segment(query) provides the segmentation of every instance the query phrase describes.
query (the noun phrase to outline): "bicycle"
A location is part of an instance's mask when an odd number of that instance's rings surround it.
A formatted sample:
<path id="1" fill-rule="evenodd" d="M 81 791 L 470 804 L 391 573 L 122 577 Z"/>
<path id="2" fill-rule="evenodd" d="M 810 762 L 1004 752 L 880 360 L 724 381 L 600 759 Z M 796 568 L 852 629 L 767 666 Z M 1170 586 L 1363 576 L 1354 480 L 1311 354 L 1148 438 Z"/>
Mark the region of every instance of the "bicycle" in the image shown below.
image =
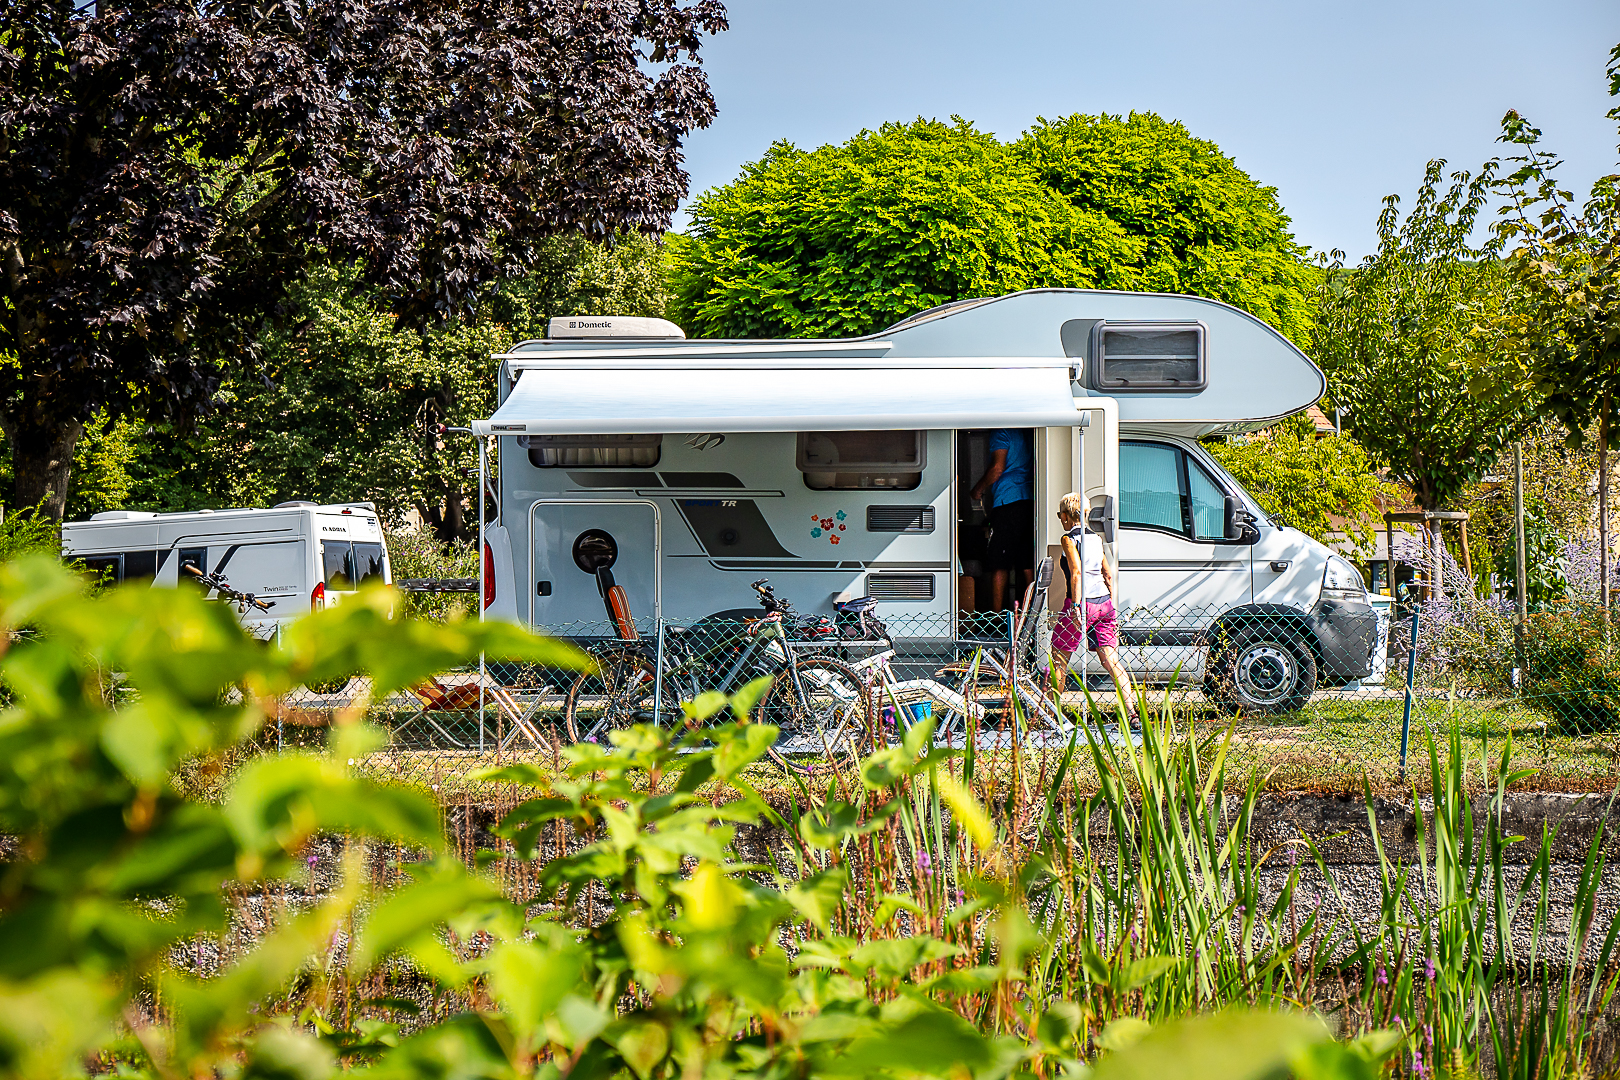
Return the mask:
<path id="1" fill-rule="evenodd" d="M 598 671 L 580 674 L 568 691 L 563 718 L 568 737 L 575 742 L 595 740 L 610 730 L 648 722 L 669 726 L 687 723 L 680 705 L 711 689 L 730 694 L 756 678 L 769 675 L 774 680 L 757 707 L 759 721 L 776 725 L 783 733 L 783 749 L 796 753 L 807 747 L 833 753 L 825 735 L 861 726 L 865 711 L 865 690 L 861 678 L 846 664 L 829 653 L 838 641 L 826 633 L 827 623 L 821 616 L 800 616 L 788 601 L 775 595 L 766 578 L 752 583 L 766 614 L 754 620 L 711 616 L 688 628 L 666 628 L 661 673 L 656 643 L 640 636 L 624 615 L 622 596 L 610 585 L 603 591 L 621 633 L 618 640 L 593 652 Z"/>
<path id="2" fill-rule="evenodd" d="M 237 590 L 229 586 L 226 576 L 219 573 L 207 574 L 191 563 L 183 563 L 180 570 L 189 574 L 214 594 L 209 599 L 235 605 L 239 617 L 251 611 L 267 612 L 275 605 L 275 601 L 260 600 L 254 593 Z M 269 640 L 276 635 L 276 623 L 245 626 L 249 633 L 261 640 Z"/>

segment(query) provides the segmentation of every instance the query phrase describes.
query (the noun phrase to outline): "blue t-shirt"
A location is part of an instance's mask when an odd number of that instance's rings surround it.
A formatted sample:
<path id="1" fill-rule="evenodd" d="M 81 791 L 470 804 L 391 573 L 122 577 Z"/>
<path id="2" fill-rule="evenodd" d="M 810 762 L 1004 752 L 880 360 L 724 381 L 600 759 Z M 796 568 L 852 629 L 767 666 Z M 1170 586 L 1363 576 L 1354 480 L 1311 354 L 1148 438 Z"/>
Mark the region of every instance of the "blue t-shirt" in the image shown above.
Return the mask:
<path id="1" fill-rule="evenodd" d="M 1006 450 L 1005 466 L 1001 475 L 992 486 L 989 503 L 991 507 L 1033 498 L 1033 464 L 1032 441 L 1029 432 L 1015 429 L 997 429 L 990 439 L 989 450 L 992 456 L 999 450 Z"/>

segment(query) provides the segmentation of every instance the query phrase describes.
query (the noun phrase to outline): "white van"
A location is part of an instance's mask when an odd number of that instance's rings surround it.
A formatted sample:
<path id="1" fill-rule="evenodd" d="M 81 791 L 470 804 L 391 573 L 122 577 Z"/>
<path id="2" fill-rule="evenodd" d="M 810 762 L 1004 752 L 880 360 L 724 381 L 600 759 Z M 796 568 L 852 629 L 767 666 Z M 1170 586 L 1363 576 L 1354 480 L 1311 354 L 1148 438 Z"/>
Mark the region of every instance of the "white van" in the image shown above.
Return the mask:
<path id="1" fill-rule="evenodd" d="M 251 594 L 272 605 L 269 611 L 244 613 L 243 622 L 259 628 L 336 602 L 368 580 L 392 581 L 391 567 L 377 512 L 371 503 L 319 505 L 309 502 L 287 502 L 271 508 L 167 513 L 112 511 L 96 514 L 86 521 L 65 523 L 62 530 L 63 558 L 76 560 L 116 582 L 148 580 L 155 586 L 174 586 L 182 580 L 182 566 L 191 565 L 202 573 L 224 578 L 232 589 Z"/>
<path id="2" fill-rule="evenodd" d="M 1196 297 L 1078 290 L 1039 290 L 933 308 L 870 337 L 833 340 L 685 340 L 678 327 L 660 320 L 553 320 L 548 339 L 518 343 L 499 357 L 499 408 L 472 429 L 499 442 L 498 512 L 484 530 L 484 597 L 487 614 L 585 638 L 605 619 L 595 569 L 606 561 L 637 617 L 685 621 L 753 606 L 752 582 L 764 576 L 803 612 L 832 613 L 838 600 L 870 594 L 895 637 L 948 643 L 984 622 L 963 609 L 984 604 L 984 514 L 967 495 L 988 464 L 988 440 L 996 428 L 1026 432 L 1034 454 L 1030 565 L 1058 550 L 1057 500 L 1071 489 L 1089 497 L 1092 521 L 1120 559 L 1125 662 L 1150 681 L 1193 680 L 1225 704 L 1259 712 L 1295 709 L 1318 687 L 1340 686 L 1368 675 L 1377 624 L 1356 567 L 1298 531 L 1272 521 L 1196 441 L 1209 435 L 1256 430 L 1311 405 L 1326 388 L 1320 369 L 1269 326 L 1232 306 Z"/>

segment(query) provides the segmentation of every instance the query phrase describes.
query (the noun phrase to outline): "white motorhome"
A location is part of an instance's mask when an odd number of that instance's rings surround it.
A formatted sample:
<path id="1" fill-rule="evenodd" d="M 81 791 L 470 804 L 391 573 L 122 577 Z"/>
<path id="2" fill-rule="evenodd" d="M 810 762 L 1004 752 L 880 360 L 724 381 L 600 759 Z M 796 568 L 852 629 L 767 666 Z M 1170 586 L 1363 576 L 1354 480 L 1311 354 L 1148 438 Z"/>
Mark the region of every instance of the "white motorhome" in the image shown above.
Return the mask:
<path id="1" fill-rule="evenodd" d="M 1376 626 L 1358 570 L 1319 543 L 1269 517 L 1197 442 L 1204 437 L 1255 430 L 1310 406 L 1326 388 L 1320 370 L 1265 323 L 1229 305 L 1195 297 L 1079 290 L 1037 290 L 934 308 L 869 337 L 833 340 L 690 340 L 661 319 L 556 319 L 547 339 L 521 342 L 499 357 L 499 407 L 473 430 L 499 440 L 499 511 L 484 533 L 486 614 L 585 638 L 604 615 L 594 568 L 608 560 L 637 617 L 684 621 L 751 607 L 753 581 L 765 576 L 803 612 L 830 612 L 836 599 L 871 595 L 896 636 L 950 641 L 963 633 L 969 593 L 982 599 L 983 513 L 967 495 L 986 467 L 988 437 L 997 428 L 1028 430 L 1034 449 L 1034 544 L 1029 564 L 1058 551 L 1057 500 L 1080 490 L 1119 562 L 1127 663 L 1151 681 L 1204 679 L 1206 688 L 1253 711 L 1293 709 L 1317 687 L 1339 686 L 1368 674 Z"/>
<path id="2" fill-rule="evenodd" d="M 368 580 L 392 581 L 391 566 L 375 506 L 369 503 L 319 505 L 309 502 L 288 502 L 269 509 L 238 509 L 169 513 L 111 511 L 93 515 L 89 520 L 63 524 L 63 557 L 76 560 L 116 582 L 148 580 L 155 586 L 176 586 L 188 564 L 204 574 L 225 578 L 232 589 L 252 594 L 273 606 L 267 611 L 245 613 L 242 620 L 251 626 L 275 623 L 336 602 Z"/>

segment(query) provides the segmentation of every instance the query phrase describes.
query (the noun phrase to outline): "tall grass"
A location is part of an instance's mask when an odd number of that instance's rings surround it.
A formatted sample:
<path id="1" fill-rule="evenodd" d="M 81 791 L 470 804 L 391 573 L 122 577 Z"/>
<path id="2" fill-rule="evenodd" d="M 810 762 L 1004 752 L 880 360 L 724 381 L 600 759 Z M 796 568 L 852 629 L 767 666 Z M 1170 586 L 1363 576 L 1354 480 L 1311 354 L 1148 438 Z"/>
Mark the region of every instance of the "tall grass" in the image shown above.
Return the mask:
<path id="1" fill-rule="evenodd" d="M 802 782 L 787 820 L 852 816 L 868 824 L 822 862 L 799 859 L 803 877 L 838 862 L 852 874 L 842 932 L 869 940 L 932 933 L 968 950 L 983 964 L 1019 964 L 1018 993 L 962 997 L 957 1008 L 986 1028 L 1013 1034 L 1056 1002 L 1074 1002 L 1091 1046 L 1106 1046 L 1121 1030 L 1234 1005 L 1313 1008 L 1335 1016 L 1346 1037 L 1394 1029 L 1401 1041 L 1397 1073 L 1551 1078 L 1593 1075 L 1608 1051 L 1598 1034 L 1620 978 L 1619 920 L 1604 928 L 1598 921 L 1605 866 L 1601 825 L 1586 848 L 1567 911 L 1554 902 L 1558 881 L 1554 828 L 1534 840 L 1509 834 L 1503 822 L 1508 791 L 1530 773 L 1510 770 L 1511 741 L 1496 759 L 1469 749 L 1457 728 L 1426 738 L 1432 811 L 1413 788 L 1415 840 L 1406 856 L 1385 847 L 1370 785 L 1364 791 L 1377 882 L 1372 896 L 1354 894 L 1309 835 L 1265 843 L 1255 830 L 1256 805 L 1265 777 L 1253 775 L 1233 793 L 1226 770 L 1232 730 L 1200 739 L 1166 706 L 1145 727 L 1139 745 L 1105 738 L 1083 725 L 1057 760 L 978 746 L 973 730 L 959 758 L 935 750 L 933 767 L 899 779 L 891 795 L 878 790 L 887 761 L 925 752 L 922 730 L 817 786 Z M 986 926 L 973 905 L 988 881 L 1022 901 L 1023 926 Z M 1069 780 L 1082 760 L 1100 779 L 1094 794 L 1081 795 Z M 1490 793 L 1478 807 L 1469 791 L 1472 770 Z M 1375 915 L 1355 917 L 1356 900 L 1376 900 Z"/>

